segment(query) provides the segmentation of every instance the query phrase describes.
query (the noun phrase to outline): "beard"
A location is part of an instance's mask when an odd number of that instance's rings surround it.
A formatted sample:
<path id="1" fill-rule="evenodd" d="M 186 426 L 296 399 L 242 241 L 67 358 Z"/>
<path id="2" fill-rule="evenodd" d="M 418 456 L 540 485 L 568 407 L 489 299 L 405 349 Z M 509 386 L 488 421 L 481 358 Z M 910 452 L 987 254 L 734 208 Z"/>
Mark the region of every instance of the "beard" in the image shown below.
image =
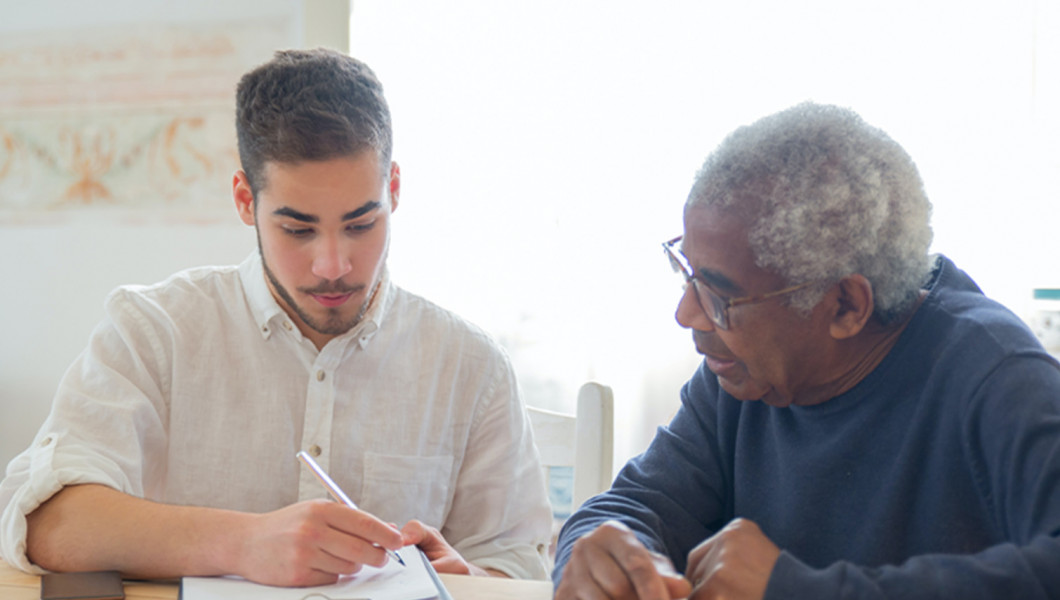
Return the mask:
<path id="1" fill-rule="evenodd" d="M 361 322 L 374 296 L 379 283 L 378 281 L 373 288 L 372 293 L 368 295 L 354 315 L 344 318 L 340 307 L 328 307 L 326 315 L 323 319 L 313 316 L 301 306 L 280 282 L 268 265 L 261 244 L 259 231 L 258 236 L 259 255 L 261 256 L 264 273 L 274 289 L 289 309 L 295 312 L 300 320 L 316 332 L 326 335 L 342 335 Z M 364 284 L 349 286 L 340 281 L 330 282 L 325 281 L 311 288 L 296 288 L 299 292 L 310 294 L 332 294 L 336 295 L 361 293 L 367 288 Z"/>

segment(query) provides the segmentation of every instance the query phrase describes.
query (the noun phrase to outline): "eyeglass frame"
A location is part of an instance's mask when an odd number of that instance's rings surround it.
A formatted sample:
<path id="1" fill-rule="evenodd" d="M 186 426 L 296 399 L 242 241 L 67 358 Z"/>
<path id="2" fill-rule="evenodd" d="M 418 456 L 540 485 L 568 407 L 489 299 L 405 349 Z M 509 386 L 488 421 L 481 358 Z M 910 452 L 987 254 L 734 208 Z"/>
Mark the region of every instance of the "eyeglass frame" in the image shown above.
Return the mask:
<path id="1" fill-rule="evenodd" d="M 674 246 L 683 239 L 683 235 L 662 243 L 663 248 L 675 273 L 684 275 L 686 285 L 691 283 L 694 290 L 697 302 L 703 312 L 712 323 L 719 328 L 726 331 L 730 329 L 729 309 L 736 306 L 760 303 L 769 299 L 789 294 L 807 287 L 815 282 L 810 281 L 763 294 L 746 296 L 734 298 L 728 298 L 719 294 L 710 288 L 709 284 L 698 279 L 692 271 L 691 266 L 683 256 L 674 251 Z M 707 309 L 702 296 L 705 292 L 713 311 Z"/>

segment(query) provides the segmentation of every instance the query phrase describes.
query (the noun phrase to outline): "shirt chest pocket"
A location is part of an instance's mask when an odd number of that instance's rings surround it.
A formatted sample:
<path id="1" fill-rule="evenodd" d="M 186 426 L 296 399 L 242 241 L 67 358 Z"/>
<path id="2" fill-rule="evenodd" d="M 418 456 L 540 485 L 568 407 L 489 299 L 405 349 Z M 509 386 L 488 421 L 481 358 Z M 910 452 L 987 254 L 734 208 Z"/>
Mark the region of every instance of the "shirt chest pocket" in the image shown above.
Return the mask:
<path id="1" fill-rule="evenodd" d="M 428 525 L 441 529 L 444 516 L 449 507 L 450 493 L 450 478 L 453 467 L 453 456 L 408 456 L 380 454 L 369 452 L 365 456 L 361 508 L 385 521 L 392 522 L 401 528 L 409 519 L 417 519 Z"/>

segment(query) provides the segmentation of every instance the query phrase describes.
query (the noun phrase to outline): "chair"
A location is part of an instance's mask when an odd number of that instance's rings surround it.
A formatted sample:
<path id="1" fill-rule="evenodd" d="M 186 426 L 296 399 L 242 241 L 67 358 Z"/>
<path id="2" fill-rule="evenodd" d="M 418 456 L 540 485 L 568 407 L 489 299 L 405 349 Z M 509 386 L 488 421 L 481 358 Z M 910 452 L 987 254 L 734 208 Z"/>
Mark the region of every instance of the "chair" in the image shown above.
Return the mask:
<path id="1" fill-rule="evenodd" d="M 610 387 L 590 381 L 579 388 L 576 415 L 557 412 L 528 406 L 529 417 L 545 473 L 555 518 L 564 518 L 590 497 L 609 488 L 612 481 L 613 439 L 613 395 Z"/>

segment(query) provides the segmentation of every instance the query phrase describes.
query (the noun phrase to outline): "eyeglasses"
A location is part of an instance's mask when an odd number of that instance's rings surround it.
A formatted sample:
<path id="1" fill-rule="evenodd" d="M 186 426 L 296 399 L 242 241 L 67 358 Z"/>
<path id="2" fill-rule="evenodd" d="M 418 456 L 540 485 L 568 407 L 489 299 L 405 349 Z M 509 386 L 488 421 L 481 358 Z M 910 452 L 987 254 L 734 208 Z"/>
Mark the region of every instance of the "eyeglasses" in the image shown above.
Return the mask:
<path id="1" fill-rule="evenodd" d="M 706 284 L 695 277 L 694 272 L 684 255 L 674 248 L 682 240 L 683 236 L 679 236 L 662 244 L 671 266 L 675 272 L 683 276 L 686 286 L 692 284 L 695 291 L 697 300 L 702 310 L 714 325 L 723 330 L 728 330 L 730 326 L 728 314 L 728 309 L 735 306 L 759 303 L 772 298 L 788 294 L 807 287 L 813 283 L 812 281 L 759 295 L 734 298 L 727 298 L 719 295 Z"/>

